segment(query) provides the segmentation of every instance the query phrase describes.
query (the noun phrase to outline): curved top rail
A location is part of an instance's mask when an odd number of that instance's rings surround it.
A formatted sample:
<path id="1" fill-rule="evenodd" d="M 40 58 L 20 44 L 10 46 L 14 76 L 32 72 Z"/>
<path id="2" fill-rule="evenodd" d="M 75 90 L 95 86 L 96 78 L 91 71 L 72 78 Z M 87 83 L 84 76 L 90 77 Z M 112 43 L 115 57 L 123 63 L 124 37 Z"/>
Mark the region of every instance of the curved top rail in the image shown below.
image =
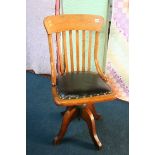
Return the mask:
<path id="1" fill-rule="evenodd" d="M 71 30 L 89 30 L 96 31 L 100 32 L 102 29 L 102 25 L 103 27 L 104 20 L 102 16 L 95 15 L 81 14 L 66 14 L 64 15 L 48 16 L 44 19 L 44 23 L 47 33 L 50 34 L 53 32 L 59 32 Z"/>

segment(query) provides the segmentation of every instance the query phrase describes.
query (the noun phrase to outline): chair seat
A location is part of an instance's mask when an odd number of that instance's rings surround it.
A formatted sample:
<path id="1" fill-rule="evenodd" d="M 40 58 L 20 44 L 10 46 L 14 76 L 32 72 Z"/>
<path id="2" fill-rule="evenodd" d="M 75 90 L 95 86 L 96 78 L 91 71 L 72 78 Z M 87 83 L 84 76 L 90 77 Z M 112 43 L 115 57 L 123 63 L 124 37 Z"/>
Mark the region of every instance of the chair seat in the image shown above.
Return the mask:
<path id="1" fill-rule="evenodd" d="M 71 73 L 65 73 L 64 75 L 60 76 L 57 77 L 57 92 L 60 98 L 65 99 L 76 99 L 86 97 L 90 97 L 94 96 L 110 94 L 111 93 L 111 89 L 109 85 L 103 80 L 102 80 L 98 74 L 96 74 L 89 72 L 73 72 Z"/>

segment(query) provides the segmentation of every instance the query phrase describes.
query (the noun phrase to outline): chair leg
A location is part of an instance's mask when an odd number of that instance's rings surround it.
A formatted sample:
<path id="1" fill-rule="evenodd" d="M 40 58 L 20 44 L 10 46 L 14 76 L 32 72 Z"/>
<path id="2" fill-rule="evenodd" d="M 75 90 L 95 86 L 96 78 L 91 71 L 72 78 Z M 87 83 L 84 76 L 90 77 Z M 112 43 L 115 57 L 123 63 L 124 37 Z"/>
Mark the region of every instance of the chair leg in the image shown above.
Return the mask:
<path id="1" fill-rule="evenodd" d="M 54 139 L 54 144 L 59 144 L 63 138 L 66 132 L 69 125 L 73 118 L 75 118 L 77 114 L 78 113 L 76 108 L 75 107 L 71 107 L 67 109 L 63 117 L 63 118 L 60 130 L 58 134 Z"/>
<path id="2" fill-rule="evenodd" d="M 97 135 L 96 131 L 96 127 L 94 117 L 91 111 L 88 107 L 84 107 L 86 108 L 83 108 L 82 115 L 82 117 L 86 122 L 88 126 L 89 130 L 89 132 L 94 143 L 97 147 L 99 149 L 103 148 L 102 147 L 102 145 Z"/>
<path id="3" fill-rule="evenodd" d="M 95 119 L 96 120 L 98 120 L 102 118 L 103 117 L 99 114 L 97 112 L 94 105 L 92 104 L 86 106 L 92 111 L 90 112 L 92 112 Z"/>

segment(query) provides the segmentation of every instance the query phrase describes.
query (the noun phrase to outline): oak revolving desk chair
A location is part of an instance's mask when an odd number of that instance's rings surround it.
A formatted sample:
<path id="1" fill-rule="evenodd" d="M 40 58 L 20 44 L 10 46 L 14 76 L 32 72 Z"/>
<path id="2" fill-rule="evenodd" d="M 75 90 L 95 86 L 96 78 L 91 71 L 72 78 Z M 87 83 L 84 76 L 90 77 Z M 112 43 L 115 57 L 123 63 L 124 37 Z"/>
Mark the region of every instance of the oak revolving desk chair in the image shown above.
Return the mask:
<path id="1" fill-rule="evenodd" d="M 56 105 L 61 106 L 65 106 L 66 110 L 64 114 L 60 130 L 54 141 L 55 144 L 59 144 L 61 142 L 70 123 L 75 117 L 80 116 L 87 123 L 91 137 L 94 143 L 99 150 L 102 146 L 96 132 L 95 120 L 99 120 L 100 116 L 96 111 L 94 105 L 95 103 L 107 101 L 115 99 L 115 94 L 114 92 L 108 83 L 108 78 L 102 70 L 99 64 L 98 59 L 99 35 L 101 31 L 104 21 L 103 17 L 94 15 L 76 14 L 66 14 L 68 15 L 49 16 L 44 19 L 44 25 L 48 35 L 48 39 L 50 55 L 51 73 L 52 88 L 52 92 Z M 52 38 L 53 33 L 59 36 L 62 35 L 62 45 L 59 39 L 57 45 L 58 62 L 60 66 L 60 72 L 57 68 L 55 62 L 55 57 Z M 96 72 L 91 72 L 91 58 L 92 54 L 94 57 L 93 62 L 96 67 Z M 86 30 L 89 34 L 88 41 L 88 53 L 86 57 Z M 81 59 L 82 57 L 82 65 L 80 65 L 80 54 L 82 54 Z M 73 40 L 73 30 L 77 39 Z M 76 52 L 73 52 L 73 45 L 75 45 Z M 67 35 L 69 39 L 69 44 L 67 47 Z M 82 49 L 80 52 L 80 41 L 82 45 Z M 82 39 L 80 40 L 80 33 L 82 33 Z M 76 54 L 76 61 L 73 55 Z M 93 36 L 94 36 L 94 44 L 93 41 Z M 95 35 L 92 35 L 94 31 Z M 86 61 L 88 62 L 86 67 Z M 69 33 L 69 35 L 66 34 Z"/>

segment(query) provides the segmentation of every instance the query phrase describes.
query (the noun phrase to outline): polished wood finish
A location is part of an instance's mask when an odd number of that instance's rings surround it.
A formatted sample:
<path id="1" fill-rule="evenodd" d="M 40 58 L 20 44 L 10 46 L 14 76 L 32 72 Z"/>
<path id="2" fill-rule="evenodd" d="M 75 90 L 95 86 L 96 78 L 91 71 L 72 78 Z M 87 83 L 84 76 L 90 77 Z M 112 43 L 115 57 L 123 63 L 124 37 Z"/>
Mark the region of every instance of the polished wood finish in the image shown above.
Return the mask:
<path id="1" fill-rule="evenodd" d="M 102 25 L 104 22 L 103 17 L 101 16 L 93 15 L 89 15 L 71 14 L 67 14 L 65 15 L 49 16 L 44 19 L 44 24 L 46 28 L 48 34 L 52 34 L 52 32 L 59 32 L 73 30 L 88 30 L 99 31 L 99 33 L 102 29 Z"/>
<path id="2" fill-rule="evenodd" d="M 95 108 L 94 104 L 88 104 L 87 106 L 91 111 L 95 119 L 96 120 L 97 120 L 101 119 L 101 115 L 97 113 L 96 109 Z"/>
<path id="3" fill-rule="evenodd" d="M 85 31 L 83 29 L 82 34 L 82 71 L 85 71 Z"/>
<path id="4" fill-rule="evenodd" d="M 94 104 L 88 104 L 87 106 L 91 111 L 95 119 L 95 120 L 99 120 L 103 117 L 99 114 L 98 114 L 95 108 Z M 63 115 L 64 115 L 66 111 L 67 111 L 69 107 L 66 107 L 66 109 L 60 113 Z"/>
<path id="5" fill-rule="evenodd" d="M 72 107 L 67 108 L 64 114 L 63 120 L 61 126 L 60 130 L 58 134 L 54 139 L 54 144 L 58 144 L 61 143 L 62 140 L 64 136 L 71 121 L 76 117 L 79 112 L 80 108 L 81 108 L 81 112 L 82 110 L 80 117 L 87 123 L 89 130 L 90 135 L 92 139 L 92 140 L 97 148 L 97 149 L 101 149 L 102 147 L 102 145 L 97 135 L 96 131 L 96 127 L 93 113 L 90 108 L 91 107 L 85 106 L 79 108 L 77 108 L 74 106 Z"/>
<path id="6" fill-rule="evenodd" d="M 80 31 L 76 30 L 76 54 L 77 68 L 78 73 L 80 69 L 79 62 L 79 32 Z"/>
<path id="7" fill-rule="evenodd" d="M 58 48 L 59 48 L 58 45 L 58 41 L 60 41 L 60 36 L 57 32 L 56 34 L 56 38 L 57 46 L 57 51 L 55 52 L 59 53 L 57 55 L 57 71 L 60 75 L 61 73 L 60 60 L 60 56 Z"/>
<path id="8" fill-rule="evenodd" d="M 58 33 L 58 34 L 62 32 L 63 45 L 64 55 L 64 65 L 65 69 L 61 68 L 61 74 L 70 72 L 74 72 L 74 70 L 86 72 L 86 66 L 84 62 L 88 60 L 88 71 L 92 73 L 91 70 L 91 49 L 93 49 L 92 44 L 93 46 L 92 39 L 92 34 L 93 30 L 95 33 L 94 56 L 94 60 L 97 72 L 102 79 L 107 81 L 107 83 L 110 83 L 110 78 L 108 78 L 102 70 L 99 64 L 98 59 L 99 38 L 99 34 L 103 26 L 104 20 L 101 16 L 91 15 L 75 15 L 70 15 L 49 16 L 44 19 L 44 25 L 46 29 L 48 36 L 49 48 L 50 52 L 51 74 L 52 88 L 52 92 L 54 99 L 55 103 L 59 106 L 65 106 L 67 107 L 62 123 L 60 130 L 57 136 L 54 140 L 55 145 L 56 144 L 60 143 L 66 131 L 68 126 L 72 119 L 76 116 L 78 112 L 77 110 L 79 106 L 82 107 L 82 113 L 81 117 L 85 120 L 88 126 L 90 134 L 94 143 L 99 150 L 102 146 L 102 145 L 96 133 L 95 120 L 100 119 L 100 115 L 95 111 L 94 103 L 102 102 L 112 100 L 116 98 L 115 91 L 113 90 L 108 94 L 100 95 L 96 96 L 86 97 L 75 99 L 61 99 L 57 91 L 56 84 L 57 86 L 56 80 L 57 72 L 59 75 L 59 70 L 56 70 L 53 47 L 51 38 L 53 33 Z M 90 32 L 89 33 L 88 56 L 86 59 L 86 53 L 85 49 L 86 41 L 86 31 Z M 67 57 L 68 53 L 66 42 L 66 31 L 69 31 L 69 40 L 70 52 L 70 56 Z M 82 31 L 82 51 L 80 52 L 79 48 L 79 42 L 80 38 L 79 35 L 79 31 Z M 76 43 L 76 61 L 74 63 L 73 47 L 73 43 Z M 76 40 L 74 41 L 71 35 L 74 29 L 76 33 Z M 82 54 L 82 66 L 81 71 L 80 68 L 80 53 Z M 68 59 L 70 59 L 71 68 L 69 71 Z M 58 43 L 58 51 L 60 51 L 60 47 L 60 43 Z M 74 68 L 76 63 L 77 69 Z M 62 54 L 61 51 L 57 55 Z M 61 57 L 58 58 L 62 59 Z"/>
<path id="9" fill-rule="evenodd" d="M 64 72 L 63 64 L 61 51 L 60 40 L 60 33 L 58 33 L 56 34 L 57 38 L 57 47 L 58 59 L 58 63 L 59 65 L 57 66 L 60 66 L 60 74 L 63 74 Z"/>
<path id="10" fill-rule="evenodd" d="M 74 63 L 73 52 L 73 48 L 72 35 L 72 31 L 70 29 L 69 33 L 70 43 L 70 56 L 71 68 L 71 72 L 74 72 Z"/>
<path id="11" fill-rule="evenodd" d="M 60 130 L 58 134 L 54 139 L 54 143 L 57 144 L 59 144 L 63 138 L 66 132 L 69 125 L 73 118 L 75 118 L 78 112 L 76 108 L 75 107 L 71 107 L 67 109 L 64 115 L 61 126 Z"/>
<path id="12" fill-rule="evenodd" d="M 116 98 L 116 94 L 113 92 L 110 93 L 110 94 L 95 96 L 90 97 L 86 97 L 75 99 L 61 99 L 57 93 L 56 87 L 52 87 L 52 95 L 53 93 L 55 103 L 60 106 L 72 106 L 77 105 L 75 106 L 81 105 L 85 103 L 88 104 L 92 104 L 105 101 L 109 101 L 114 99 Z"/>
<path id="13" fill-rule="evenodd" d="M 101 149 L 102 145 L 97 135 L 96 131 L 96 127 L 94 117 L 91 111 L 88 107 L 85 107 L 82 112 L 82 117 L 86 122 L 88 126 L 90 135 L 94 143 L 97 147 L 99 149 Z"/>
<path id="14" fill-rule="evenodd" d="M 64 54 L 65 66 L 65 70 L 67 74 L 68 72 L 68 60 L 67 53 L 66 40 L 66 32 L 64 30 L 62 33 L 63 39 L 63 44 Z"/>
<path id="15" fill-rule="evenodd" d="M 90 31 L 89 34 L 89 41 L 88 54 L 88 71 L 90 71 L 91 65 L 91 53 L 92 39 L 92 31 Z"/>
<path id="16" fill-rule="evenodd" d="M 99 41 L 99 32 L 96 32 L 95 37 L 95 41 L 94 54 L 94 59 L 96 67 L 98 73 L 102 79 L 107 81 L 107 77 L 106 76 L 104 72 L 103 74 L 103 71 L 100 66 L 98 60 L 98 55 Z"/>
<path id="17" fill-rule="evenodd" d="M 102 17 L 101 16 L 91 15 L 61 15 L 57 16 L 49 16 L 44 19 L 44 23 L 47 33 L 52 36 L 52 33 L 56 32 L 57 35 L 60 39 L 60 33 L 57 32 L 62 32 L 63 45 L 64 51 L 64 60 L 65 72 L 69 72 L 68 66 L 66 39 L 65 31 L 69 30 L 69 38 L 70 54 L 71 72 L 74 72 L 75 68 L 74 69 L 75 62 L 74 64 L 73 46 L 72 31 L 76 29 L 76 55 L 77 71 L 80 71 L 79 56 L 80 58 L 79 52 L 80 54 L 79 47 L 79 30 L 82 30 L 82 71 L 86 71 L 85 60 L 85 43 L 86 45 L 85 32 L 87 30 L 89 30 L 89 41 L 88 56 L 87 61 L 88 59 L 88 71 L 90 71 L 91 67 L 91 56 L 92 36 L 92 31 L 96 32 L 95 36 L 94 55 L 94 60 L 96 67 L 96 69 L 98 73 L 102 79 L 107 80 L 107 78 L 105 74 L 101 68 L 98 61 L 98 57 L 99 37 L 99 33 L 101 30 L 104 21 Z M 62 74 L 64 73 L 64 70 L 62 62 L 62 54 L 60 50 L 60 41 L 56 41 L 58 42 L 58 69 L 56 73 L 55 70 L 56 70 L 55 65 L 51 65 L 51 71 L 56 75 L 52 75 L 52 84 L 56 86 L 56 77 L 57 73 Z M 59 63 L 60 65 L 60 73 L 59 70 Z M 51 61 L 55 61 L 53 60 L 51 59 Z M 50 53 L 52 53 L 51 50 Z M 53 64 L 53 62 L 50 63 Z"/>
<path id="18" fill-rule="evenodd" d="M 56 86 L 56 73 L 55 62 L 54 53 L 52 40 L 52 36 L 50 33 L 48 36 L 48 40 L 49 46 L 50 56 L 51 70 L 51 79 L 53 87 L 55 84 Z"/>

